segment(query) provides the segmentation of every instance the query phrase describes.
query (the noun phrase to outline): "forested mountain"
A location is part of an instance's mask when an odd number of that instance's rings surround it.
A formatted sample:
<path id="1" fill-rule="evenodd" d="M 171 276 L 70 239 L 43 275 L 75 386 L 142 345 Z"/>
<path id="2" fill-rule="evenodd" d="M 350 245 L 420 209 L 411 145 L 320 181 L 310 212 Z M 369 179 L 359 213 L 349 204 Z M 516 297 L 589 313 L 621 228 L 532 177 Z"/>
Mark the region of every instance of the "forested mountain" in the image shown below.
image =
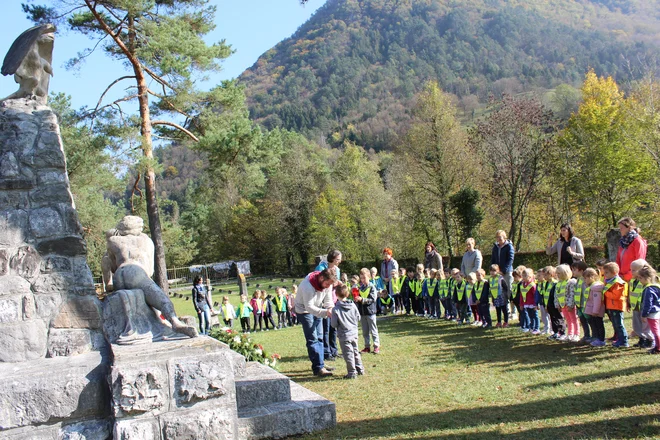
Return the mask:
<path id="1" fill-rule="evenodd" d="M 660 38 L 660 2 L 655 0 L 329 0 L 292 37 L 283 41 L 267 52 L 239 78 L 246 87 L 251 116 L 267 128 L 281 127 L 301 132 L 318 142 L 339 145 L 345 138 L 375 150 L 393 147 L 409 121 L 412 98 L 429 79 L 437 80 L 444 91 L 453 94 L 458 106 L 468 115 L 487 101 L 490 95 L 549 89 L 563 83 L 579 85 L 590 66 L 598 75 L 610 75 L 623 84 L 643 70 L 645 63 L 654 58 Z"/>

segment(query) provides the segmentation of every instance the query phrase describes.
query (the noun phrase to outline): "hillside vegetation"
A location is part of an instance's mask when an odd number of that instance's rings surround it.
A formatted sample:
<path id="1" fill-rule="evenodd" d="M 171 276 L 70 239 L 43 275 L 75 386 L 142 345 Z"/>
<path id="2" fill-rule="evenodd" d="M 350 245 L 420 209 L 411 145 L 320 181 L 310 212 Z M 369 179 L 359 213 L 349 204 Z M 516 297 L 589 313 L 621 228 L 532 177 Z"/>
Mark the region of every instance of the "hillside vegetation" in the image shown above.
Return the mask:
<path id="1" fill-rule="evenodd" d="M 648 60 L 653 58 L 660 36 L 658 0 L 544 0 L 329 0 L 295 34 L 264 54 L 239 78 L 246 87 L 251 116 L 269 129 L 279 127 L 301 132 L 318 142 L 338 145 L 346 139 L 374 149 L 392 148 L 409 121 L 408 109 L 414 96 L 427 80 L 437 80 L 444 91 L 451 93 L 468 118 L 493 95 L 550 89 L 562 83 L 579 85 L 590 66 L 598 75 L 610 75 L 623 84 L 643 71 Z"/>

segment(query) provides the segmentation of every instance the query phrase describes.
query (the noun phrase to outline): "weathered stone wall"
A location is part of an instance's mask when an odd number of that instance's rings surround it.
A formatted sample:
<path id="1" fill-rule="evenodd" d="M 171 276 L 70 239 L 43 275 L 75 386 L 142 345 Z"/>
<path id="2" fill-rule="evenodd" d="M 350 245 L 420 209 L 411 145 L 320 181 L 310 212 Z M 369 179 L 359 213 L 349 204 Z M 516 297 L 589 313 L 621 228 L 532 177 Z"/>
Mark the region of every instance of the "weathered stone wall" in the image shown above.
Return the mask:
<path id="1" fill-rule="evenodd" d="M 58 123 L 55 115 L 50 108 L 27 99 L 4 101 L 0 107 L 0 362 L 17 362 L 46 357 L 65 356 L 87 352 L 104 344 L 101 334 L 99 314 L 91 273 L 86 262 L 86 247 L 71 195 Z"/>

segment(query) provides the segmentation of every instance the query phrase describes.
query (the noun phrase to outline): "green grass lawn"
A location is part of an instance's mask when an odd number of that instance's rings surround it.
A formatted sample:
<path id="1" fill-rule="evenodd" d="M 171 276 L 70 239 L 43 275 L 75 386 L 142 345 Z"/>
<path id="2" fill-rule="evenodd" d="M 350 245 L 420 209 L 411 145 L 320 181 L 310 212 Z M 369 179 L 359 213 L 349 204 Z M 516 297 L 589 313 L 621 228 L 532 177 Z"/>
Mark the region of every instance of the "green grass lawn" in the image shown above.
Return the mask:
<path id="1" fill-rule="evenodd" d="M 459 327 L 447 321 L 398 316 L 378 320 L 383 353 L 363 356 L 367 375 L 351 381 L 340 379 L 346 371 L 342 358 L 330 364 L 337 368 L 335 378 L 319 379 L 312 376 L 301 327 L 252 334 L 253 340 L 263 344 L 268 351 L 282 355 L 280 371 L 295 381 L 335 402 L 337 410 L 337 427 L 333 430 L 309 435 L 304 439 L 375 439 L 388 438 L 439 439 L 484 439 L 507 438 L 523 439 L 594 438 L 660 438 L 660 356 L 646 355 L 646 350 L 605 348 L 599 349 L 568 343 L 550 342 L 544 337 L 521 333 L 517 328 L 484 331 L 470 326 Z M 185 303 L 176 298 L 175 303 L 180 314 L 184 314 Z M 612 334 L 611 325 L 606 322 L 607 334 Z"/>

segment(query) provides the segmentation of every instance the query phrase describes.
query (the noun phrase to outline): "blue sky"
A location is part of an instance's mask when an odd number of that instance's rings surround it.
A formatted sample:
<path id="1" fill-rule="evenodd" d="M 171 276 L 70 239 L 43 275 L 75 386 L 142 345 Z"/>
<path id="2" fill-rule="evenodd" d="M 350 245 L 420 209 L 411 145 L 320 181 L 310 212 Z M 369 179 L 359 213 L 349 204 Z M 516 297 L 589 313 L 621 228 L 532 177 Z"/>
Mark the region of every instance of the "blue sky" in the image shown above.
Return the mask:
<path id="1" fill-rule="evenodd" d="M 211 77 L 211 85 L 224 79 L 235 78 L 256 62 L 259 56 L 279 42 L 291 36 L 326 0 L 311 0 L 303 7 L 297 0 L 210 0 L 217 7 L 216 20 L 216 29 L 208 37 L 209 42 L 225 39 L 237 52 L 223 62 L 223 71 Z M 90 56 L 78 72 L 66 70 L 64 66 L 67 61 L 93 42 L 79 33 L 65 32 L 57 35 L 54 52 L 54 76 L 51 80 L 50 90 L 71 95 L 74 109 L 85 105 L 93 107 L 106 87 L 115 79 L 125 74 L 125 70 L 119 62 L 111 60 L 100 50 Z M 0 14 L 0 56 L 4 57 L 11 44 L 19 34 L 33 25 L 23 14 L 20 4 L 29 0 L 2 0 L 2 14 Z M 12 76 L 5 77 L 0 76 L 0 97 L 4 97 L 18 90 Z M 118 86 L 116 90 L 111 96 L 123 96 L 123 90 Z M 49 4 L 51 0 L 35 0 L 34 4 Z"/>

